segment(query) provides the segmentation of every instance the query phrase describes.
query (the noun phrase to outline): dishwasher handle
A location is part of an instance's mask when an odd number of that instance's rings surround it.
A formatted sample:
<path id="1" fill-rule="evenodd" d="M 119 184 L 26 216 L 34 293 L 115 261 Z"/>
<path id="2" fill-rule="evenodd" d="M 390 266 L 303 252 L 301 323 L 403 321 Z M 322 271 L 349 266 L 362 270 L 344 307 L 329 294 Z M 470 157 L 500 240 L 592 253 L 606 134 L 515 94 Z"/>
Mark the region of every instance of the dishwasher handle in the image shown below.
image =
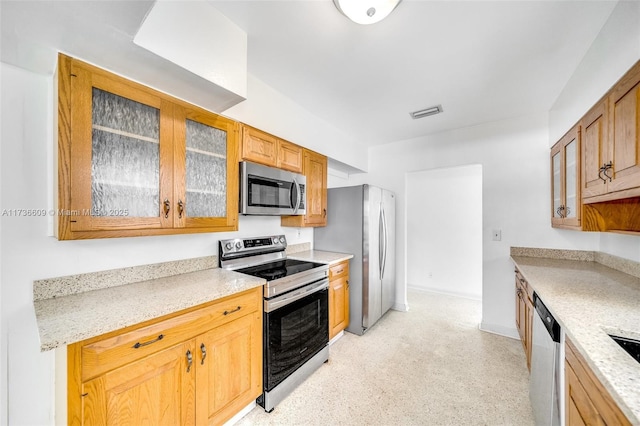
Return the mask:
<path id="1" fill-rule="evenodd" d="M 534 294 L 534 305 L 537 313 L 540 317 L 551 338 L 554 342 L 559 343 L 560 341 L 560 325 L 548 309 L 544 304 L 541 299 L 535 291 Z"/>

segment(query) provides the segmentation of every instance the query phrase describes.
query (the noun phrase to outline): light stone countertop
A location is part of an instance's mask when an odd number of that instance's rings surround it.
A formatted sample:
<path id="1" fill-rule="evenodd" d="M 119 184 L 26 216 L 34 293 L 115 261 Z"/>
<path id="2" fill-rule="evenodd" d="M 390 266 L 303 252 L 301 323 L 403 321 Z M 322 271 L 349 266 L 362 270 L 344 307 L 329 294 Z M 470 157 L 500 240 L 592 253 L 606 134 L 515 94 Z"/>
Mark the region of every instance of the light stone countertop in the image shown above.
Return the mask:
<path id="1" fill-rule="evenodd" d="M 332 265 L 337 264 L 345 260 L 352 259 L 354 255 L 346 253 L 329 252 L 325 251 L 315 250 L 308 250 L 304 251 L 298 252 L 286 256 L 291 259 L 301 260 L 327 264 L 331 266 Z"/>
<path id="2" fill-rule="evenodd" d="M 615 343 L 607 334 L 613 334 L 640 340 L 640 278 L 616 270 L 594 261 L 560 259 L 514 255 L 513 249 L 511 258 L 526 280 L 540 297 L 580 352 L 596 375 L 618 404 L 632 424 L 640 424 L 640 364 Z"/>
<path id="3" fill-rule="evenodd" d="M 34 301 L 34 305 L 39 332 L 42 351 L 50 350 L 62 345 L 66 345 L 186 309 L 253 288 L 264 285 L 266 280 L 218 268 L 213 268 L 90 291 Z"/>

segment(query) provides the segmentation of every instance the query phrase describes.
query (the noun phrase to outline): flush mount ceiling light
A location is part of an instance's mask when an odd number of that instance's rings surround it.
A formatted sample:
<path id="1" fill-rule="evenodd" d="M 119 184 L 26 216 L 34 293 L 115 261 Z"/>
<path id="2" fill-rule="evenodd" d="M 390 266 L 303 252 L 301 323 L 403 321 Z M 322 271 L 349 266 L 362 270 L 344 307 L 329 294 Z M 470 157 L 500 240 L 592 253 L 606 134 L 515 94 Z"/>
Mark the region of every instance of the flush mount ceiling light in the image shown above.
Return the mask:
<path id="1" fill-rule="evenodd" d="M 389 15 L 397 6 L 401 0 L 333 0 L 338 10 L 355 23 L 366 25 L 367 24 L 372 24 L 380 21 Z"/>
<path id="2" fill-rule="evenodd" d="M 415 119 L 421 118 L 441 113 L 443 110 L 441 105 L 436 105 L 438 106 L 435 106 L 424 109 L 417 111 L 411 112 L 409 113 L 412 118 Z"/>

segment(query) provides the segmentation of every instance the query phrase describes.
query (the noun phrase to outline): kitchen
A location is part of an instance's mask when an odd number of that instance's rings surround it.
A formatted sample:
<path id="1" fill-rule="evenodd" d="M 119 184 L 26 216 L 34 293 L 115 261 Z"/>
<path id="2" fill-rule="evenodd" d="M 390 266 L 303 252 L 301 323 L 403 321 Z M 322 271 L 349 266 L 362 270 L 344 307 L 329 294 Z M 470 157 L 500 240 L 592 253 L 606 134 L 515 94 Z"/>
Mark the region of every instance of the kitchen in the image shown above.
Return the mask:
<path id="1" fill-rule="evenodd" d="M 550 107 L 534 109 L 518 116 L 430 134 L 412 139 L 365 148 L 354 136 L 341 131 L 274 90 L 254 75 L 247 76 L 254 97 L 232 109 L 234 117 L 299 143 L 357 169 L 369 172 L 365 175 L 344 172 L 337 163 L 329 174 L 329 187 L 366 183 L 392 189 L 397 195 L 397 229 L 404 229 L 405 174 L 413 171 L 481 163 L 483 170 L 483 221 L 482 225 L 483 301 L 482 329 L 516 337 L 513 302 L 513 266 L 509 258 L 511 246 L 595 250 L 639 261 L 637 236 L 606 233 L 584 233 L 552 229 L 549 225 L 549 149 L 585 111 L 621 77 L 640 56 L 639 14 L 636 2 L 609 3 L 610 16 L 594 34 L 558 89 Z M 55 398 L 53 388 L 60 359 L 49 352 L 41 353 L 33 309 L 32 288 L 33 280 L 204 256 L 216 253 L 217 241 L 237 234 L 205 234 L 59 242 L 53 238 L 53 220 L 2 217 L 2 361 L 1 418 L 13 424 L 40 424 L 53 422 Z M 65 38 L 36 42 L 40 30 L 37 22 L 5 34 L 6 6 L 3 1 L 2 126 L 2 208 L 42 208 L 53 204 L 55 95 L 53 91 L 56 50 L 64 46 Z M 285 234 L 290 244 L 313 242 L 313 229 L 280 227 L 280 218 L 240 217 L 242 236 L 256 236 L 264 233 Z M 92 62 L 106 67 L 120 59 L 105 45 Z M 404 233 L 398 232 L 397 265 L 404 264 L 406 246 Z M 399 285 L 396 300 L 397 308 L 411 304 L 404 287 Z M 86 44 L 100 45 L 100 38 L 91 39 L 90 23 L 85 24 Z M 491 230 L 502 229 L 502 241 L 491 240 Z M 396 282 L 405 283 L 405 269 L 397 268 Z"/>

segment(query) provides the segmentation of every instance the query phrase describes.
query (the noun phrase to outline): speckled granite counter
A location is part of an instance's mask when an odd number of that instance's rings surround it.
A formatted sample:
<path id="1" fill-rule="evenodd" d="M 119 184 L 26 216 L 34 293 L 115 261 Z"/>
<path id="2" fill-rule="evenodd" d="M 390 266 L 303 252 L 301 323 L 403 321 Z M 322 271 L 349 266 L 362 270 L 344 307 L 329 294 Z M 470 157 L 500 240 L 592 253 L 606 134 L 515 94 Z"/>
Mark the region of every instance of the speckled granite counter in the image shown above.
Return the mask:
<path id="1" fill-rule="evenodd" d="M 308 261 L 327 264 L 331 265 L 336 264 L 354 257 L 352 254 L 331 252 L 315 250 L 307 250 L 303 251 L 294 253 L 287 256 L 288 258 L 293 259 Z"/>
<path id="2" fill-rule="evenodd" d="M 588 260 L 567 260 L 566 256 L 551 253 L 549 257 L 532 257 L 549 255 L 543 251 L 522 256 L 522 252 L 512 250 L 512 259 L 526 280 L 539 295 L 554 316 L 559 321 L 565 332 L 586 360 L 596 375 L 633 424 L 640 424 L 640 365 L 609 337 L 608 333 L 640 340 L 640 279 L 603 265 L 597 255 Z"/>
<path id="3" fill-rule="evenodd" d="M 249 276 L 218 268 L 214 268 L 105 288 L 33 301 L 39 332 L 42 352 L 62 345 L 66 345 L 92 337 L 176 312 L 265 284 L 264 279 Z"/>

